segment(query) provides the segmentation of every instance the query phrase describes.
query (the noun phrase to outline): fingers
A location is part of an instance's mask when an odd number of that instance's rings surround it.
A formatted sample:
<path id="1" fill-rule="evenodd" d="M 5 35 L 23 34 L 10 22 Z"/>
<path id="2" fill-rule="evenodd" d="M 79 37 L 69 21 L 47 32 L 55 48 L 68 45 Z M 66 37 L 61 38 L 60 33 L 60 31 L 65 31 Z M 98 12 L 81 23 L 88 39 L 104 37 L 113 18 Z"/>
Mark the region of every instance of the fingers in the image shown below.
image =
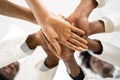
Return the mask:
<path id="1" fill-rule="evenodd" d="M 56 50 L 58 54 L 58 56 L 61 52 L 61 48 L 59 44 L 56 39 L 51 40 L 50 42 L 54 47 Z"/>
<path id="2" fill-rule="evenodd" d="M 57 53 L 57 52 L 53 45 L 49 43 L 48 42 L 48 46 L 51 51 L 55 54 Z"/>
<path id="3" fill-rule="evenodd" d="M 86 33 L 82 30 L 72 26 L 72 32 L 73 32 L 79 35 L 84 35 Z"/>
<path id="4" fill-rule="evenodd" d="M 41 35 L 46 44 L 44 45 L 47 45 L 52 52 L 56 54 L 57 52 L 53 45 L 52 45 L 44 35 L 41 30 Z"/>
<path id="5" fill-rule="evenodd" d="M 75 50 L 79 51 L 83 51 L 84 49 L 80 47 L 77 47 L 69 42 L 65 42 L 67 43 L 62 44 L 69 48 Z"/>
<path id="6" fill-rule="evenodd" d="M 76 40 L 85 44 L 87 44 L 87 41 L 76 34 L 74 33 L 72 33 L 71 38 L 76 39 Z"/>
<path id="7" fill-rule="evenodd" d="M 72 38 L 71 37 L 68 41 L 71 43 L 74 43 L 75 46 L 79 46 L 85 49 L 89 48 L 88 47 L 88 46 Z"/>

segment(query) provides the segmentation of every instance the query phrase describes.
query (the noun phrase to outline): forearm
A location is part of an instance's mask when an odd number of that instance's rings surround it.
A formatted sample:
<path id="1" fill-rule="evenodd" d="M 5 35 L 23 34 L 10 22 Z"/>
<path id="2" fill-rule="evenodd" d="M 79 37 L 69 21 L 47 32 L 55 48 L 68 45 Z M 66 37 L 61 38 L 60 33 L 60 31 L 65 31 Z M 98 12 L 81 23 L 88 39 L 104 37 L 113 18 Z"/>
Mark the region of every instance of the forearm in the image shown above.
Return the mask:
<path id="1" fill-rule="evenodd" d="M 36 19 L 39 24 L 44 24 L 46 20 L 50 13 L 49 12 L 44 5 L 41 0 L 26 0 L 26 1 L 30 7 Z"/>
<path id="2" fill-rule="evenodd" d="M 58 65 L 59 63 L 59 59 L 57 58 L 51 57 L 53 58 L 47 57 L 44 63 L 45 63 L 46 67 L 51 68 L 52 68 Z"/>
<path id="3" fill-rule="evenodd" d="M 82 16 L 84 16 L 88 18 L 89 15 L 93 9 L 97 7 L 98 4 L 97 4 L 96 0 L 81 0 L 81 2 L 77 8 L 76 7 L 76 12 L 80 12 L 78 13 Z"/>
<path id="4" fill-rule="evenodd" d="M 88 43 L 88 47 L 90 51 L 91 49 L 94 53 L 98 54 L 101 54 L 103 50 L 103 47 L 100 41 L 98 40 L 87 39 Z"/>
<path id="5" fill-rule="evenodd" d="M 73 77 L 74 77 L 78 76 L 80 72 L 80 68 L 78 64 L 76 62 L 74 58 L 74 57 L 72 58 L 68 61 L 64 61 L 65 64 L 67 68 L 69 74 Z"/>
<path id="6" fill-rule="evenodd" d="M 35 34 L 31 34 L 33 35 L 29 35 L 26 40 L 26 42 L 27 46 L 31 49 L 34 49 L 41 43 L 37 41 Z M 35 41 L 35 39 L 36 39 L 36 40 Z M 39 43 L 39 44 L 38 45 L 38 43 Z"/>
<path id="7" fill-rule="evenodd" d="M 17 5 L 7 0 L 1 0 L 0 5 L 0 14 L 7 16 L 8 16 L 21 19 L 26 20 L 33 23 L 36 23 L 35 16 L 34 18 L 33 14 L 30 9 Z"/>
<path id="8" fill-rule="evenodd" d="M 104 22 L 100 20 L 98 20 L 96 21 L 90 22 L 89 25 L 89 30 L 90 28 L 89 33 L 90 31 L 89 35 L 92 35 L 93 34 L 105 32 Z"/>

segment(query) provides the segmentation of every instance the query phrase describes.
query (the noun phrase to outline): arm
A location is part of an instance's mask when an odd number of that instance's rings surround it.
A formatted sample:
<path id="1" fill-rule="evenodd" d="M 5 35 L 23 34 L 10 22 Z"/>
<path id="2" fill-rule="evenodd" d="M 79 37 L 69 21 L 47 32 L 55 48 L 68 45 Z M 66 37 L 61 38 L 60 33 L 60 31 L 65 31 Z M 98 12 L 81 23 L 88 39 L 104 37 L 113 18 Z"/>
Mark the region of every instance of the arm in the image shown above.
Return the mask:
<path id="1" fill-rule="evenodd" d="M 115 13 L 101 17 L 99 20 L 95 21 L 89 23 L 89 28 L 90 26 L 89 31 L 90 31 L 89 35 L 95 34 L 98 33 L 107 32 L 111 32 L 120 31 L 120 19 L 119 21 L 120 15 L 119 16 L 120 12 L 116 13 Z"/>
<path id="2" fill-rule="evenodd" d="M 1 0 L 0 5 L 0 14 L 7 16 L 13 17 L 25 20 L 36 24 L 36 21 L 34 16 L 33 15 L 33 14 L 30 9 L 17 5 L 7 0 Z"/>
<path id="3" fill-rule="evenodd" d="M 74 33 L 80 33 L 78 34 L 83 35 L 84 33 L 84 32 L 78 29 L 71 25 L 67 22 L 61 18 L 57 17 L 50 13 L 44 5 L 41 0 L 26 0 L 26 1 L 29 5 L 38 23 L 38 24 L 42 26 L 42 31 L 45 35 L 46 37 L 54 47 L 56 49 L 57 53 L 60 53 L 61 51 L 60 44 L 59 46 L 58 42 L 72 49 L 80 51 L 81 50 L 83 50 L 80 48 L 86 48 L 86 45 L 83 44 L 87 44 L 85 43 L 87 42 L 79 37 L 77 36 L 79 35 Z M 75 44 L 78 46 L 73 45 Z M 79 46 L 81 47 L 78 47 Z"/>
<path id="4" fill-rule="evenodd" d="M 68 22 L 73 23 L 74 23 L 74 25 L 80 29 L 84 30 L 86 34 L 86 38 L 88 36 L 89 32 L 89 27 L 88 18 L 90 14 L 93 10 L 93 9 L 97 7 L 98 3 L 97 4 L 96 0 L 81 0 L 81 2 L 75 10 L 67 19 Z"/>
<path id="5" fill-rule="evenodd" d="M 89 49 L 93 51 L 94 52 L 102 52 L 97 57 L 102 59 L 112 64 L 120 66 L 118 62 L 119 58 L 120 58 L 119 53 L 120 48 L 119 45 L 119 39 L 120 39 L 119 37 L 119 20 L 115 20 L 118 18 L 114 17 L 113 16 L 112 14 L 110 18 L 110 14 L 109 16 L 102 18 L 101 21 L 96 21 L 89 24 L 91 24 L 91 28 L 94 27 L 91 32 L 93 31 L 93 35 L 94 33 L 105 32 L 106 30 L 106 29 L 104 28 L 108 27 L 111 27 L 111 29 L 109 28 L 109 29 L 107 28 L 107 32 L 108 30 L 109 32 L 112 31 L 118 30 L 117 32 L 108 33 L 110 34 L 106 36 L 108 37 L 106 39 L 98 38 L 99 41 L 100 39 L 101 43 L 101 44 L 98 42 L 94 40 L 90 40 L 89 38 L 88 43 Z M 92 38 L 97 38 L 93 36 Z M 116 16 L 115 14 L 114 16 Z M 111 42 L 112 40 L 112 44 Z M 118 16 L 119 18 L 119 15 Z"/>
<path id="6" fill-rule="evenodd" d="M 36 75 L 34 76 L 34 80 L 38 80 L 42 78 L 44 80 L 49 80 L 47 79 L 52 80 L 55 74 L 57 69 L 57 65 L 59 64 L 59 60 L 53 53 L 49 48 L 49 44 L 48 46 L 49 42 L 48 40 L 47 42 L 47 40 L 44 35 L 43 35 L 41 31 L 40 31 L 36 34 L 41 35 L 41 40 L 42 38 L 41 44 L 40 44 L 42 48 L 43 48 L 47 55 L 47 56 L 48 57 L 43 60 L 38 62 L 35 67 L 36 69 Z"/>
<path id="7" fill-rule="evenodd" d="M 91 45 L 92 46 L 88 46 L 91 48 L 88 48 L 94 52 L 91 52 L 91 54 L 105 61 L 117 66 L 120 66 L 119 64 L 119 60 L 120 56 L 119 57 L 120 47 L 119 46 L 115 46 L 117 45 L 113 43 L 114 44 L 108 43 L 110 42 L 101 41 L 101 43 L 100 43 L 96 41 L 92 40 L 90 41 L 89 39 L 89 41 Z M 102 47 L 102 51 L 101 49 Z"/>
<path id="8" fill-rule="evenodd" d="M 40 46 L 40 42 L 38 42 L 42 40 L 40 38 L 36 38 L 38 37 L 34 34 L 28 36 L 27 35 L 16 39 L 6 40 L 1 40 L 0 45 L 0 50 L 1 48 L 0 53 L 0 58 L 1 60 L 0 61 L 1 65 L 0 63 L 0 68 L 5 66 L 13 62 L 17 61 L 17 60 L 33 53 L 34 50 L 39 44 Z"/>
<path id="9" fill-rule="evenodd" d="M 81 0 L 81 2 L 75 10 L 67 19 L 67 21 L 71 23 L 72 24 L 73 24 L 77 27 L 85 31 L 86 35 L 85 37 L 87 37 L 90 33 L 89 29 L 90 27 L 88 22 L 88 18 L 91 12 L 97 7 L 103 7 L 108 0 Z"/>
<path id="10" fill-rule="evenodd" d="M 59 59 L 52 53 L 54 52 L 50 50 L 48 45 L 47 45 L 49 41 L 48 42 L 46 38 L 45 40 L 45 37 L 42 33 L 41 31 L 40 34 L 42 37 L 41 45 L 45 51 L 47 55 L 47 58 L 45 60 L 38 62 L 36 66 L 37 72 L 37 74 L 34 79 L 37 80 L 39 80 L 41 78 L 45 80 L 49 80 L 48 79 L 52 80 L 55 74 L 57 67 Z M 60 57 L 63 57 L 61 58 L 65 61 L 67 61 L 72 64 L 72 61 L 73 59 L 73 63 L 74 62 L 72 67 L 70 68 L 73 68 L 72 73 L 71 72 L 72 76 L 76 76 L 79 72 L 79 67 L 75 61 L 72 57 L 72 59 L 71 58 L 70 56 L 74 56 L 70 53 L 73 53 L 73 50 L 69 49 L 64 46 L 61 45 L 62 51 L 61 55 L 62 54 Z M 67 54 L 64 56 L 64 55 L 66 52 Z M 76 69 L 78 71 L 76 74 Z M 75 66 L 77 65 L 77 67 Z"/>
<path id="11" fill-rule="evenodd" d="M 68 61 L 64 61 L 65 65 L 66 65 L 67 69 L 68 72 L 72 79 L 73 77 L 73 80 L 83 80 L 85 76 L 80 67 L 76 62 L 74 58 L 74 56 Z M 81 76 L 81 77 L 80 78 L 80 76 Z"/>
<path id="12" fill-rule="evenodd" d="M 74 54 L 73 53 L 75 52 L 66 47 L 62 46 L 63 53 L 70 54 L 72 55 L 67 57 L 68 58 L 63 59 L 64 62 L 66 66 L 67 70 L 69 74 L 73 80 L 83 80 L 85 77 L 85 75 L 80 67 L 77 63 L 74 57 Z"/>

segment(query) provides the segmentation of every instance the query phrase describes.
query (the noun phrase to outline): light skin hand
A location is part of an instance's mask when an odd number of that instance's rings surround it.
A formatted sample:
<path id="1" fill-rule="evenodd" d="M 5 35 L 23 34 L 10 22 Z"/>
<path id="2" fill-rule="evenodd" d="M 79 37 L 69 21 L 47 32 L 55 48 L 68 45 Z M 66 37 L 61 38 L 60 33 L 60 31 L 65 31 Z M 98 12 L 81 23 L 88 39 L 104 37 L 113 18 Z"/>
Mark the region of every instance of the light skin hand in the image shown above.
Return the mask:
<path id="1" fill-rule="evenodd" d="M 41 46 L 42 46 L 42 48 L 43 48 L 47 55 L 47 58 L 46 57 L 45 64 L 48 68 L 52 68 L 58 65 L 59 62 L 59 58 L 55 56 L 55 54 L 49 49 L 49 46 L 50 44 L 49 41 L 45 39 L 45 36 L 42 33 L 41 31 L 39 33 L 42 36 Z M 52 45 L 51 46 L 52 46 Z M 54 47 L 53 47 L 54 48 Z M 55 50 L 55 49 L 54 50 Z"/>
<path id="2" fill-rule="evenodd" d="M 62 51 L 61 55 L 54 55 L 56 52 L 50 50 L 49 47 L 50 46 L 52 46 L 49 42 L 45 37 L 43 33 L 40 31 L 38 31 L 38 32 L 31 35 L 28 37 L 30 37 L 32 38 L 28 38 L 33 41 L 34 40 L 37 47 L 37 45 L 41 45 L 42 47 L 45 51 L 48 56 L 47 57 L 45 61 L 45 65 L 49 68 L 52 68 L 58 65 L 59 61 L 59 58 L 63 60 L 66 66 L 69 71 L 69 72 L 71 75 L 71 76 L 75 77 L 80 73 L 80 69 L 78 64 L 76 62 L 73 54 L 74 52 L 74 51 L 62 45 L 61 44 Z M 35 45 L 32 44 L 32 46 L 36 46 Z M 53 48 L 55 47 L 51 47 Z M 53 50 L 55 49 L 51 49 Z M 56 57 L 57 56 L 59 57 Z"/>
<path id="3" fill-rule="evenodd" d="M 76 50 L 81 51 L 83 47 L 84 48 L 87 48 L 86 44 L 85 46 L 84 44 L 88 43 L 83 39 L 80 37 L 78 36 L 81 36 L 85 33 L 83 31 L 78 29 L 71 25 L 63 19 L 59 17 L 52 16 L 52 17 L 48 22 L 51 24 L 45 24 L 46 26 L 44 27 L 48 26 L 49 27 L 45 28 L 49 37 L 52 37 L 54 40 L 54 38 L 60 43 L 74 50 Z M 56 42 L 57 45 L 57 42 L 55 41 L 53 40 L 54 41 L 50 41 L 55 44 L 55 42 Z M 48 25 L 53 25 L 52 28 Z M 54 33 L 49 33 L 52 31 Z M 54 29 L 55 30 L 52 29 L 53 27 Z M 53 46 L 55 47 L 54 44 Z M 43 32 L 44 34 L 44 31 Z M 55 36 L 57 37 L 54 37 Z M 79 47 L 76 47 L 77 46 Z"/>
<path id="4" fill-rule="evenodd" d="M 61 45 L 61 54 L 60 55 L 56 55 L 58 58 L 63 60 L 66 66 L 69 73 L 72 77 L 75 77 L 79 75 L 80 71 L 79 65 L 77 63 L 74 57 L 74 53 L 75 51 L 63 45 Z M 56 53 L 54 51 L 51 52 Z M 51 47 L 53 48 L 55 47 Z M 55 49 L 51 49 L 53 50 Z M 45 38 L 45 40 L 46 40 L 46 39 Z"/>
<path id="5" fill-rule="evenodd" d="M 52 68 L 58 65 L 59 61 L 59 59 L 62 59 L 66 65 L 67 69 L 71 70 L 70 71 L 70 74 L 74 77 L 78 75 L 80 71 L 79 67 L 74 58 L 74 54 L 73 56 L 74 51 L 73 50 L 66 47 L 62 45 L 61 46 L 62 50 L 61 55 L 54 54 L 56 53 L 56 52 L 54 48 L 45 37 L 43 33 L 41 32 L 43 31 L 38 31 L 38 32 L 31 35 L 32 37 L 29 39 L 33 41 L 34 40 L 36 45 L 38 45 L 42 46 L 42 47 L 45 51 L 47 55 L 47 57 L 45 61 L 45 65 L 49 68 Z M 49 49 L 51 48 L 53 48 L 53 49 Z M 32 38 L 34 39 L 31 39 Z M 50 48 L 49 47 L 50 45 Z"/>
<path id="6" fill-rule="evenodd" d="M 15 4 L 7 0 L 1 0 L 2 2 L 1 2 L 2 4 L 0 4 L 0 14 L 6 15 L 7 16 L 18 18 L 20 19 L 26 20 L 31 22 L 37 24 L 36 20 L 31 10 L 27 8 Z M 58 50 L 58 53 L 60 50 L 59 44 L 57 43 L 57 41 L 56 41 L 57 39 L 56 39 L 57 36 L 58 40 L 60 40 L 59 42 L 63 42 L 62 44 L 69 46 L 70 48 L 72 48 L 72 49 L 81 50 L 81 48 L 84 48 L 86 45 L 82 44 L 82 41 L 83 41 L 83 43 L 85 42 L 86 43 L 83 39 L 81 38 L 80 37 L 78 38 L 78 36 L 77 37 L 73 38 L 70 40 L 71 42 L 67 41 L 67 39 L 69 39 L 71 33 L 73 33 L 72 31 L 69 33 L 70 30 L 73 30 L 75 32 L 74 30 L 76 30 L 76 29 L 73 28 L 71 29 L 71 27 L 70 27 L 71 25 L 67 23 L 69 25 L 70 28 L 65 30 L 69 32 L 65 32 L 65 34 L 61 36 L 63 36 L 58 38 L 58 35 L 53 33 L 57 33 L 55 31 L 53 31 L 54 32 L 50 31 L 50 32 L 53 32 L 49 34 L 49 33 L 45 33 L 48 34 L 48 37 L 50 35 L 51 38 L 52 38 L 51 42 L 53 42 L 54 45 L 56 45 L 57 47 L 55 47 L 57 51 Z M 47 30 L 49 31 L 50 30 L 52 29 L 53 30 L 53 28 L 50 27 L 49 28 L 45 29 L 47 31 Z M 77 32 L 79 32 L 80 33 L 81 32 L 81 36 L 83 32 L 77 30 Z M 54 24 L 50 24 L 46 26 L 50 26 Z M 71 43 L 78 44 L 78 45 L 74 45 Z M 41 22 L 43 21 L 44 22 L 43 18 L 42 17 L 39 17 L 42 18 L 42 21 Z M 63 38 L 64 37 L 64 35 L 66 35 L 65 38 Z M 63 42 L 63 39 L 66 40 Z M 65 41 L 67 42 L 64 44 Z M 42 11 L 39 11 L 39 12 L 42 12 Z M 43 32 L 44 32 L 44 29 L 43 29 Z M 69 35 L 66 35 L 66 34 L 69 34 Z M 75 40 L 77 38 L 78 40 Z M 80 40 L 81 42 L 78 42 Z M 51 20 L 50 18 L 49 20 Z M 51 37 L 51 36 L 53 36 L 53 37 Z M 62 31 L 63 29 L 61 30 Z M 60 34 L 61 35 L 61 33 Z M 77 35 L 75 34 L 75 35 Z M 66 36 L 68 36 L 66 37 Z M 55 38 L 53 39 L 53 38 Z M 43 16 L 43 15 L 42 15 Z M 60 24 L 60 23 L 59 23 Z M 73 27 L 73 26 L 72 26 Z M 52 35 L 51 34 L 52 34 Z M 53 34 L 54 34 L 54 35 Z M 72 46 L 71 45 L 72 45 Z M 78 47 L 77 47 L 78 46 Z M 80 46 L 80 47 L 79 47 Z"/>
<path id="7" fill-rule="evenodd" d="M 50 50 L 53 54 L 51 55 L 56 55 L 59 59 L 66 60 L 68 60 L 70 57 L 71 56 L 73 55 L 71 53 L 75 52 L 73 50 L 68 48 L 63 45 L 59 45 L 61 46 L 61 50 L 62 50 L 61 54 L 56 54 L 57 51 L 55 49 L 46 38 L 42 32 L 41 30 L 42 40 L 43 38 L 43 40 L 46 44 L 47 45 L 43 48 L 46 48 Z M 67 52 L 67 53 L 66 54 L 66 52 Z M 51 56 L 51 58 L 52 58 L 52 57 Z"/>
<path id="8" fill-rule="evenodd" d="M 26 0 L 30 6 L 33 13 L 38 23 L 38 24 L 42 26 L 42 31 L 46 37 L 54 47 L 59 55 L 61 51 L 61 48 L 59 44 L 59 43 L 64 45 L 72 49 L 80 51 L 83 49 L 81 48 L 86 48 L 88 47 L 84 44 L 87 44 L 87 42 L 79 36 L 85 35 L 84 34 L 84 32 L 83 31 L 76 28 L 64 20 L 57 17 L 48 12 L 47 10 L 41 1 L 42 0 Z"/>

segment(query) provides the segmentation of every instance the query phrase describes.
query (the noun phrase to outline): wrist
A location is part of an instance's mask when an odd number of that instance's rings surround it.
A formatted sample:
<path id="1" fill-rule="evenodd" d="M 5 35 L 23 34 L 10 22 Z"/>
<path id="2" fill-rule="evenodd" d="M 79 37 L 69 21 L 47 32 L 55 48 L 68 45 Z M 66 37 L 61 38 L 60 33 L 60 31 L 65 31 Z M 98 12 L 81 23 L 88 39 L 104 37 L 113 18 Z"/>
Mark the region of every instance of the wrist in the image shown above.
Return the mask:
<path id="1" fill-rule="evenodd" d="M 51 15 L 41 0 L 26 0 L 26 1 L 30 7 L 39 25 L 40 24 L 44 24 L 48 16 Z"/>
<path id="2" fill-rule="evenodd" d="M 79 74 L 81 70 L 80 70 L 79 66 L 75 60 L 74 55 L 73 58 L 69 59 L 71 60 L 65 61 L 64 62 L 67 68 L 68 73 L 73 77 L 79 76 L 77 75 Z"/>
<path id="3" fill-rule="evenodd" d="M 102 46 L 99 42 L 95 40 L 87 39 L 88 43 L 88 48 L 94 52 L 99 52 L 101 50 Z"/>
<path id="4" fill-rule="evenodd" d="M 47 57 L 44 63 L 46 66 L 46 67 L 51 68 L 52 68 L 58 65 L 59 63 L 59 59 L 55 58 L 57 59 Z"/>
<path id="5" fill-rule="evenodd" d="M 87 17 L 87 19 L 89 15 L 92 11 L 92 10 L 96 8 L 98 4 L 97 4 L 96 0 L 82 0 L 80 4 L 80 11 L 82 14 L 80 15 Z"/>
<path id="6" fill-rule="evenodd" d="M 41 39 L 40 36 L 38 34 L 39 32 L 32 34 L 27 37 L 26 42 L 27 46 L 31 49 L 35 49 L 39 44 L 40 46 L 41 41 L 40 43 Z"/>
<path id="7" fill-rule="evenodd" d="M 46 13 L 48 14 L 44 14 L 41 16 L 37 16 L 36 21 L 37 19 L 38 24 L 42 25 L 43 27 L 47 27 L 45 26 L 51 22 L 48 21 L 51 21 L 52 17 L 51 19 L 51 14 L 50 14 Z"/>
<path id="8" fill-rule="evenodd" d="M 37 24 L 36 18 L 35 17 L 31 11 L 28 11 L 28 14 L 25 16 L 28 16 L 29 21 L 35 24 Z"/>
<path id="9" fill-rule="evenodd" d="M 104 22 L 100 20 L 95 21 L 91 22 L 89 24 L 90 29 L 89 27 L 90 30 L 88 31 L 90 32 L 89 35 L 92 35 L 93 34 L 105 32 Z"/>

